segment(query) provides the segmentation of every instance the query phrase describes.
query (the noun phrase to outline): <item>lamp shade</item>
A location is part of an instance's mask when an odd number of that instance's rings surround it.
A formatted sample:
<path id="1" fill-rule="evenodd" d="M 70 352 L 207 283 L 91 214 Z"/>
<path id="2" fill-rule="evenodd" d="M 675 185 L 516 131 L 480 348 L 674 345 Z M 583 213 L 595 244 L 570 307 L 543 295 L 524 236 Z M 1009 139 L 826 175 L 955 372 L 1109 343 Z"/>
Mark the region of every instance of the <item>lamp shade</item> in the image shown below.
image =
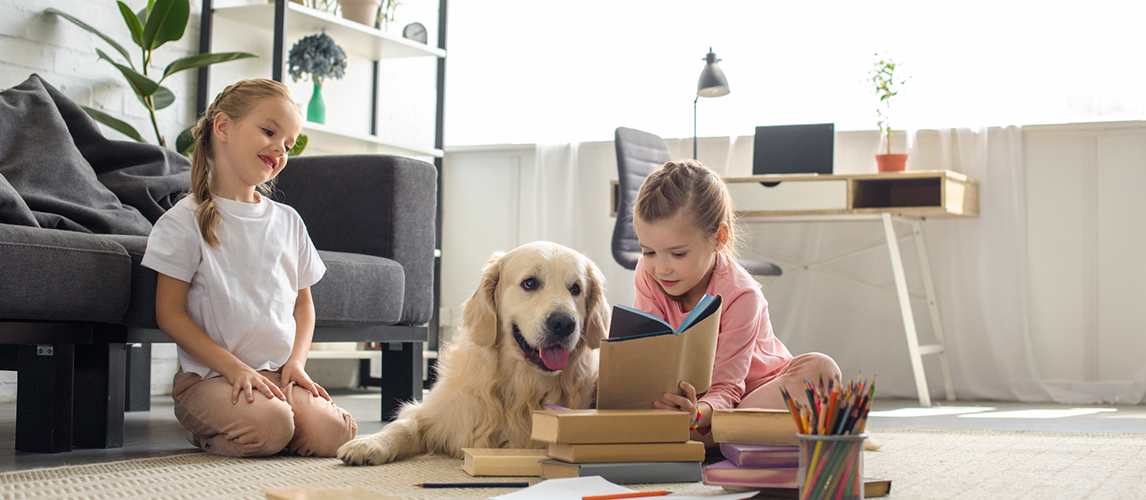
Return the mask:
<path id="1" fill-rule="evenodd" d="M 710 49 L 705 58 L 706 64 L 698 80 L 697 95 L 701 97 L 719 97 L 729 94 L 730 91 L 727 79 L 718 65 L 719 60 L 710 47 Z"/>

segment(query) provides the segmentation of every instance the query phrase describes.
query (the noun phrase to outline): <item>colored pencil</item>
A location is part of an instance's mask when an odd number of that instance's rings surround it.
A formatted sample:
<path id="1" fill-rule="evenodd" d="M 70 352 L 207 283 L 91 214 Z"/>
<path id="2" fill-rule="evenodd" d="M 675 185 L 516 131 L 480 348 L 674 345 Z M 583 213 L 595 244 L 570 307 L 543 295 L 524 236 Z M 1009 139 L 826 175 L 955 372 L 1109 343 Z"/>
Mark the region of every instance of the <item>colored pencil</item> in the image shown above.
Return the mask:
<path id="1" fill-rule="evenodd" d="M 635 498 L 643 497 L 660 496 L 668 495 L 672 493 L 671 491 L 662 491 L 651 491 L 613 494 L 584 496 L 581 500 L 609 500 Z"/>
<path id="2" fill-rule="evenodd" d="M 425 488 L 524 488 L 529 486 L 529 482 L 473 482 L 471 483 L 418 483 L 413 486 Z"/>

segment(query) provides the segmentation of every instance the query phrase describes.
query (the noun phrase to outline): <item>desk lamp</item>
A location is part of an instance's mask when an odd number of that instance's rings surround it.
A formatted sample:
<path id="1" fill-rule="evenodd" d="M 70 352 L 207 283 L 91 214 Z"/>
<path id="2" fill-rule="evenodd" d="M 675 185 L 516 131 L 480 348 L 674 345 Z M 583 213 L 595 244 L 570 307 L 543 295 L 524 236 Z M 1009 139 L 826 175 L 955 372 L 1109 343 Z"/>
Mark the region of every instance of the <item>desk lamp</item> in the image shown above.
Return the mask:
<path id="1" fill-rule="evenodd" d="M 694 100 L 694 129 L 693 152 L 693 159 L 697 158 L 697 135 L 696 131 L 697 113 L 697 102 L 700 97 L 718 97 L 726 95 L 730 92 L 727 79 L 717 63 L 722 59 L 717 59 L 711 47 L 705 58 L 706 64 L 700 76 L 698 83 L 697 97 Z"/>

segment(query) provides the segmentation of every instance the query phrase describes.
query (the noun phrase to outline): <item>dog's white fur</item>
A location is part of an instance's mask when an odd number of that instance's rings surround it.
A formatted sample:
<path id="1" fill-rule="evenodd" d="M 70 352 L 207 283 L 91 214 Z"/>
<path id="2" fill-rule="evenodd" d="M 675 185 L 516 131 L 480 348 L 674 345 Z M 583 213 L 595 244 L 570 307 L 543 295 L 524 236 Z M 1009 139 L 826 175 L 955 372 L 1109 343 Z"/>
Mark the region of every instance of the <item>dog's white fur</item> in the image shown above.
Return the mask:
<path id="1" fill-rule="evenodd" d="M 461 448 L 533 448 L 541 445 L 530 440 L 532 413 L 549 403 L 571 408 L 590 408 L 594 405 L 600 340 L 605 337 L 610 311 L 604 302 L 604 280 L 596 265 L 578 252 L 551 242 L 534 242 L 505 253 L 495 253 L 485 265 L 479 287 L 463 306 L 463 320 L 453 339 L 439 354 L 437 382 L 423 402 L 405 404 L 394 421 L 375 434 L 354 439 L 338 449 L 338 458 L 350 465 L 382 464 L 425 453 L 439 453 L 462 458 Z M 563 370 L 549 371 L 534 353 L 532 361 L 514 337 L 514 326 L 532 349 L 559 342 L 546 322 L 556 313 L 576 317 L 575 330 L 560 342 L 568 351 L 568 361 Z"/>

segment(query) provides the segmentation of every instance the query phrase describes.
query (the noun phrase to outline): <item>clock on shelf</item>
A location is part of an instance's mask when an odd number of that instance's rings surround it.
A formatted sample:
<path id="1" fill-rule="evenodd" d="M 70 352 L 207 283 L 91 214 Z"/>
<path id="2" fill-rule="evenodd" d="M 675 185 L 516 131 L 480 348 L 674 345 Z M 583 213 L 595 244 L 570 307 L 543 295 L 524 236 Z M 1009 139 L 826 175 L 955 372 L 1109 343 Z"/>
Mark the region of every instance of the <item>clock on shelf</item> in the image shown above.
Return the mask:
<path id="1" fill-rule="evenodd" d="M 419 42 L 424 44 L 427 43 L 428 35 L 425 26 L 418 22 L 414 22 L 409 24 L 403 29 L 402 36 L 408 39 Z"/>

